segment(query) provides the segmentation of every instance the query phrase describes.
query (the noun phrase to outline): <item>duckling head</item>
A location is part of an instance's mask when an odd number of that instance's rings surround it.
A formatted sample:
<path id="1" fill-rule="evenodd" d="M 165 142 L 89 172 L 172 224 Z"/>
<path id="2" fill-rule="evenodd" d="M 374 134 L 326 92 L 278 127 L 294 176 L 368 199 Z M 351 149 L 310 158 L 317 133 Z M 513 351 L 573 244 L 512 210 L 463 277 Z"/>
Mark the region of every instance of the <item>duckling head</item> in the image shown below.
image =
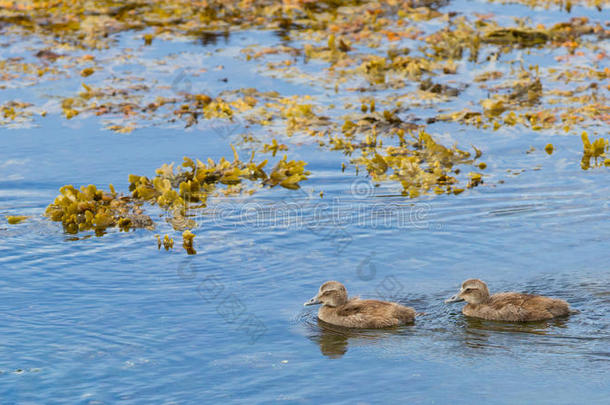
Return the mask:
<path id="1" fill-rule="evenodd" d="M 305 306 L 321 304 L 326 306 L 335 307 L 345 304 L 348 300 L 347 290 L 342 283 L 335 281 L 327 281 L 321 286 L 317 295 L 312 298 L 304 304 Z"/>
<path id="2" fill-rule="evenodd" d="M 462 283 L 460 291 L 455 295 L 445 301 L 447 303 L 465 301 L 470 304 L 477 305 L 482 303 L 488 300 L 490 295 L 487 286 L 483 281 L 476 279 L 469 279 Z"/>

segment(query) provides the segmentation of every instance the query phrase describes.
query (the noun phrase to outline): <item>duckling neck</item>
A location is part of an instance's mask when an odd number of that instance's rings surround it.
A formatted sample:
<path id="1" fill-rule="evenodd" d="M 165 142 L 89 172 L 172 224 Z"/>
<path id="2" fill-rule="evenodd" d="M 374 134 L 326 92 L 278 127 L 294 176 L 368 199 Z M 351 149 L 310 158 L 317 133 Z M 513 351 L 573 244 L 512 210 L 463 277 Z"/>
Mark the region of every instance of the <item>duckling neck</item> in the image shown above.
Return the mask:
<path id="1" fill-rule="evenodd" d="M 489 295 L 488 297 L 476 303 L 468 303 L 467 305 L 473 308 L 479 307 L 480 306 L 489 304 L 490 300 L 491 302 L 491 298 Z"/>
<path id="2" fill-rule="evenodd" d="M 332 322 L 335 318 L 337 315 L 337 307 L 325 305 L 322 305 L 319 310 L 318 313 L 318 318 L 326 322 L 332 323 Z"/>

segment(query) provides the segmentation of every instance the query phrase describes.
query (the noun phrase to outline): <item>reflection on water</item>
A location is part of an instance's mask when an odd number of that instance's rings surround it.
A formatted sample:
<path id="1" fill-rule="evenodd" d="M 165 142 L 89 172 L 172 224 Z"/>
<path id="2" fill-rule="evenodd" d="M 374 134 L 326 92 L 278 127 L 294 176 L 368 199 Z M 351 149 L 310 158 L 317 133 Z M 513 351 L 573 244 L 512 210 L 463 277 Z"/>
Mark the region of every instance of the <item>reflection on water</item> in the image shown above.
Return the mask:
<path id="1" fill-rule="evenodd" d="M 561 328 L 566 326 L 567 318 L 558 318 L 549 320 L 534 322 L 523 322 L 519 323 L 515 322 L 505 322 L 491 321 L 469 317 L 465 317 L 467 323 L 466 327 L 468 331 L 473 330 L 485 330 L 501 332 L 527 333 L 544 335 L 547 334 L 550 328 Z"/>
<path id="2" fill-rule="evenodd" d="M 219 39 L 223 39 L 223 45 L 225 45 L 229 42 L 230 32 L 228 31 L 221 32 L 201 32 L 199 35 L 199 40 L 201 45 L 204 46 L 217 45 Z"/>
<path id="3" fill-rule="evenodd" d="M 492 321 L 465 316 L 466 324 L 466 332 L 485 331 L 501 332 L 526 333 L 544 335 L 548 334 L 549 328 L 562 328 L 566 326 L 567 318 L 558 318 L 549 320 L 534 322 L 504 322 Z"/>
<path id="4" fill-rule="evenodd" d="M 310 336 L 310 338 L 319 344 L 321 353 L 326 356 L 332 358 L 341 358 L 347 351 L 348 347 L 349 331 L 338 331 L 334 330 L 330 327 L 325 326 L 323 321 L 318 320 L 318 324 L 320 331 L 319 335 Z"/>
<path id="5" fill-rule="evenodd" d="M 463 327 L 463 341 L 465 346 L 474 349 L 485 349 L 492 348 L 509 350 L 511 346 L 506 346 L 495 343 L 494 334 L 499 333 L 529 334 L 538 335 L 546 335 L 553 334 L 552 328 L 558 328 L 565 327 L 566 319 L 559 319 L 537 322 L 530 322 L 518 323 L 490 321 L 481 319 L 464 316 L 464 320 L 461 323 Z"/>
<path id="6" fill-rule="evenodd" d="M 349 345 L 361 346 L 366 345 L 374 345 L 378 344 L 380 340 L 389 338 L 390 336 L 403 334 L 406 327 L 402 327 L 381 329 L 369 329 L 347 328 L 327 323 L 322 320 L 315 318 L 316 323 L 305 321 L 310 331 L 309 339 L 315 342 L 319 345 L 321 354 L 330 358 L 341 358 L 347 351 Z"/>

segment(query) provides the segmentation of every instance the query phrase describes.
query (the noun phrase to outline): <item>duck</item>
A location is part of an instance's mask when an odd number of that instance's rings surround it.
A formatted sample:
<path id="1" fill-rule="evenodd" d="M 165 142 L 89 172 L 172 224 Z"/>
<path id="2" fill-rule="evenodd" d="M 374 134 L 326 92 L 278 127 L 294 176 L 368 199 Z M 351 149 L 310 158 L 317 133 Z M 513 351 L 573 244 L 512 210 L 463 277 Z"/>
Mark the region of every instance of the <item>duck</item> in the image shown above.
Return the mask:
<path id="1" fill-rule="evenodd" d="M 318 318 L 326 323 L 349 328 L 382 328 L 406 325 L 414 322 L 416 313 L 414 309 L 396 303 L 376 300 L 364 300 L 357 298 L 348 298 L 347 290 L 343 284 L 337 281 L 326 281 L 319 289 L 317 294 L 303 305 L 308 306 L 321 304 L 318 314 Z"/>
<path id="2" fill-rule="evenodd" d="M 478 279 L 470 279 L 463 282 L 459 292 L 444 302 L 451 303 L 464 301 L 468 304 L 461 310 L 464 315 L 487 320 L 515 322 L 529 322 L 546 320 L 569 315 L 571 311 L 568 303 L 563 300 L 543 296 L 512 292 L 498 293 L 490 296 L 486 283 Z"/>

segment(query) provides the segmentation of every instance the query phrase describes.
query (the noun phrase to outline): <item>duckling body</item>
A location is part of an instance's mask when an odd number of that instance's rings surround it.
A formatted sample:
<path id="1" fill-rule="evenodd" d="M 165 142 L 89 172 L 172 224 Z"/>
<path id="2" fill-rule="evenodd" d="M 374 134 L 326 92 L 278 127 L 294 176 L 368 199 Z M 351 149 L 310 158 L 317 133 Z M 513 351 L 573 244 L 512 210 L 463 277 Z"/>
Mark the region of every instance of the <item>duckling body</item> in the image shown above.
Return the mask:
<path id="1" fill-rule="evenodd" d="M 541 296 L 510 292 L 494 294 L 490 297 L 488 302 L 476 305 L 474 304 L 468 304 L 462 309 L 463 315 L 490 320 L 496 320 L 518 322 L 537 321 L 551 319 L 557 317 L 569 315 L 570 311 L 568 303 L 562 300 Z"/>
<path id="2" fill-rule="evenodd" d="M 541 296 L 511 292 L 494 294 L 490 296 L 486 284 L 480 280 L 472 279 L 464 282 L 459 293 L 445 302 L 453 302 L 466 301 L 467 305 L 462 309 L 462 313 L 467 316 L 496 321 L 523 322 L 546 320 L 569 315 L 571 311 L 568 303 L 562 300 Z"/>
<path id="3" fill-rule="evenodd" d="M 355 298 L 349 300 L 346 304 L 336 307 L 322 306 L 318 312 L 318 316 L 322 321 L 336 325 L 347 327 L 368 328 L 382 328 L 402 325 L 412 323 L 415 317 L 415 311 L 411 308 L 403 306 L 399 304 L 374 300 L 362 300 Z"/>
<path id="4" fill-rule="evenodd" d="M 319 319 L 330 324 L 352 328 L 382 328 L 403 325 L 414 322 L 415 316 L 415 309 L 395 303 L 375 300 L 362 300 L 358 298 L 347 299 L 347 290 L 340 282 L 330 281 L 322 285 L 317 295 L 304 305 L 323 304 L 318 313 Z"/>

